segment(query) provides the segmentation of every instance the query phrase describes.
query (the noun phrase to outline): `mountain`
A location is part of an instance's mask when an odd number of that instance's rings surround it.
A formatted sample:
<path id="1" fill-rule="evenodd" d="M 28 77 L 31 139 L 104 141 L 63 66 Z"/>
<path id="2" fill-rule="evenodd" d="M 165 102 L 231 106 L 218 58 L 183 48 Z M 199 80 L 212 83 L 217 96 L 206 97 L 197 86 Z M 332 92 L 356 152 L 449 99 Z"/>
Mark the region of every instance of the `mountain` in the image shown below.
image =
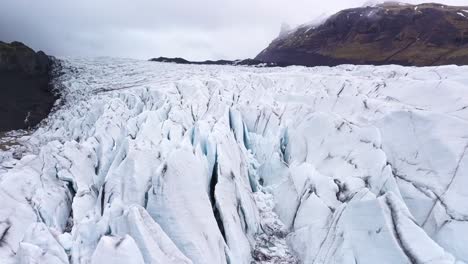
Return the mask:
<path id="1" fill-rule="evenodd" d="M 0 41 L 0 131 L 4 131 L 27 128 L 37 124 L 48 115 L 56 99 L 49 84 L 51 77 L 51 69 L 53 60 L 42 51 L 36 52 L 22 43 L 18 42 L 6 43 Z"/>
<path id="2" fill-rule="evenodd" d="M 0 259 L 2 264 L 48 263 L 53 264 L 181 264 L 279 264 L 312 263 L 335 264 L 401 264 L 406 263 L 467 264 L 468 202 L 468 67 L 448 66 L 435 67 L 365 66 L 261 68 L 208 65 L 184 65 L 112 58 L 67 58 L 62 61 L 62 75 L 56 80 L 63 95 L 63 104 L 27 138 L 19 138 L 23 155 L 14 155 L 16 147 L 0 152 Z"/>
<path id="3" fill-rule="evenodd" d="M 274 63 L 265 63 L 261 61 L 253 59 L 233 60 L 219 60 L 193 61 L 189 61 L 183 58 L 178 57 L 174 58 L 162 57 L 153 58 L 148 61 L 156 62 L 173 63 L 179 64 L 202 65 L 221 65 L 242 66 L 246 66 L 269 67 L 273 67 L 278 65 Z"/>
<path id="4" fill-rule="evenodd" d="M 303 25 L 287 33 L 283 33 L 255 58 L 260 61 L 290 65 L 321 66 L 332 66 L 342 64 L 371 64 L 375 65 L 394 64 L 410 66 L 424 66 L 453 64 L 462 65 L 468 64 L 468 7 L 457 7 L 431 3 L 427 4 L 414 5 L 389 2 L 380 5 L 349 9 L 341 11 L 327 19 L 324 23 L 317 26 Z"/>

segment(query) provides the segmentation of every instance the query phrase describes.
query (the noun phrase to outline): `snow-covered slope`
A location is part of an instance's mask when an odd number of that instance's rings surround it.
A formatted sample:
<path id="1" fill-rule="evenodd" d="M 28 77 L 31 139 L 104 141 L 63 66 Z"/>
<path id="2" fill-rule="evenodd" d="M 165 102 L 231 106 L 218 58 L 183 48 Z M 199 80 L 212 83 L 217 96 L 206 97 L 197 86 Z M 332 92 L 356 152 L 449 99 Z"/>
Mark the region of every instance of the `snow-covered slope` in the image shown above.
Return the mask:
<path id="1" fill-rule="evenodd" d="M 468 68 L 451 66 L 432 68 L 350 66 L 307 68 L 298 67 L 262 69 L 245 67 L 179 65 L 119 59 L 66 59 L 64 73 L 58 81 L 65 93 L 63 105 L 46 123 L 31 135 L 17 137 L 19 144 L 0 152 L 0 263 L 191 263 L 195 264 L 218 263 L 466 263 L 468 259 Z"/>

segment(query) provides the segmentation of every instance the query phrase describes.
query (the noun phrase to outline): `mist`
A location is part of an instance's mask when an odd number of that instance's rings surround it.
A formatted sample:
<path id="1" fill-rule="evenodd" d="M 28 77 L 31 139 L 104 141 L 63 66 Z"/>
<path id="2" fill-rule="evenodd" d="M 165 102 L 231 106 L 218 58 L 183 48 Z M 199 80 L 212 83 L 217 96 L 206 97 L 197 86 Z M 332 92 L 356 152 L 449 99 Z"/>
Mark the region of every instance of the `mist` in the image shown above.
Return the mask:
<path id="1" fill-rule="evenodd" d="M 134 1 L 114 0 L 103 0 L 99 1 L 89 0 L 74 1 L 52 0 L 35 1 L 25 0 L 2 0 L 2 8 L 0 14 L 0 40 L 8 42 L 15 40 L 21 41 L 35 49 L 57 56 L 108 56 L 146 59 L 159 56 L 182 57 L 193 60 L 216 59 L 233 59 L 253 57 L 270 43 L 279 33 L 282 22 L 295 26 L 325 17 L 343 9 L 371 3 L 365 0 L 330 0 L 326 1 L 288 0 L 226 0 L 222 1 L 210 0 L 185 0 L 163 1 L 138 0 Z M 450 5 L 468 5 L 468 0 L 441 1 Z M 411 3 L 421 3 L 425 1 L 407 1 Z"/>

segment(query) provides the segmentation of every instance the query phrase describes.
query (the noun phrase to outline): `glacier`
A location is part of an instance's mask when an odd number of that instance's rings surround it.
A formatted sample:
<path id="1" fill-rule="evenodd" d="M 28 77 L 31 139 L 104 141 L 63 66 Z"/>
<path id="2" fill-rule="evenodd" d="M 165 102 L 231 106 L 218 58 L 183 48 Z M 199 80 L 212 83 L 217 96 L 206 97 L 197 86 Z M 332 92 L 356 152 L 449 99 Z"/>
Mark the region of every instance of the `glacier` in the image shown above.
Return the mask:
<path id="1" fill-rule="evenodd" d="M 54 81 L 63 96 L 53 113 L 36 130 L 11 132 L 0 139 L 0 262 L 6 264 L 25 263 L 162 263 L 208 264 L 227 263 L 360 263 L 468 263 L 468 67 L 446 66 L 436 67 L 362 66 L 262 68 L 233 66 L 181 65 L 112 58 L 63 58 L 62 74 Z"/>

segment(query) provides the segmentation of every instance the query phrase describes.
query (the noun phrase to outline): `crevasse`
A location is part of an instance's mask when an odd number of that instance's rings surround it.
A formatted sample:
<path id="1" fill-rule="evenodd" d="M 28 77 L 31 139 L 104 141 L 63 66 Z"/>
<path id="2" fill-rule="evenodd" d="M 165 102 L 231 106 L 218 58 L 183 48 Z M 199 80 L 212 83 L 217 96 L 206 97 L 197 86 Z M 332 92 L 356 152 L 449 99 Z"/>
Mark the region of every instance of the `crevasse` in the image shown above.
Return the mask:
<path id="1" fill-rule="evenodd" d="M 468 229 L 468 159 L 465 154 L 468 146 L 468 68 L 451 66 L 421 68 L 357 66 L 268 68 L 178 65 L 121 59 L 100 58 L 96 59 L 63 59 L 63 74 L 55 81 L 64 94 L 62 105 L 31 135 L 18 134 L 15 143 L 0 152 L 0 259 L 5 263 L 229 263 L 468 263 L 467 237 Z"/>

